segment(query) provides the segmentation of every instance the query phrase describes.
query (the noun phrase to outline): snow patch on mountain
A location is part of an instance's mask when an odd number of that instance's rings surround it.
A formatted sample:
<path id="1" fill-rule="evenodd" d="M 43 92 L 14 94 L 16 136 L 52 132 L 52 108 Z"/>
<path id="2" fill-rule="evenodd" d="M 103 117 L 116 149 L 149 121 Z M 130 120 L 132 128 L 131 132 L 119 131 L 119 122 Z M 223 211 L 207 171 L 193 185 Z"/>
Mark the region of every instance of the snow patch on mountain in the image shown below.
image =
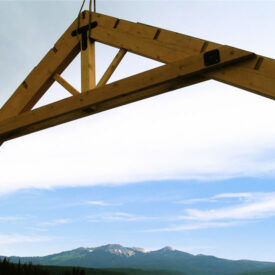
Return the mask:
<path id="1" fill-rule="evenodd" d="M 142 248 L 136 247 L 131 247 L 133 248 L 129 248 L 137 252 L 146 253 L 148 253 L 148 251 Z"/>
<path id="2" fill-rule="evenodd" d="M 109 244 L 107 245 L 106 245 L 98 247 L 93 247 L 79 248 L 79 249 L 87 251 L 88 253 L 92 253 L 97 251 L 101 251 L 106 252 L 113 254 L 118 255 L 129 257 L 136 255 L 138 253 L 148 253 L 152 252 L 145 249 L 137 247 L 124 247 L 118 244 Z M 166 246 L 159 250 L 154 251 L 156 252 L 157 251 L 163 253 L 168 253 L 176 250 L 169 246 Z"/>

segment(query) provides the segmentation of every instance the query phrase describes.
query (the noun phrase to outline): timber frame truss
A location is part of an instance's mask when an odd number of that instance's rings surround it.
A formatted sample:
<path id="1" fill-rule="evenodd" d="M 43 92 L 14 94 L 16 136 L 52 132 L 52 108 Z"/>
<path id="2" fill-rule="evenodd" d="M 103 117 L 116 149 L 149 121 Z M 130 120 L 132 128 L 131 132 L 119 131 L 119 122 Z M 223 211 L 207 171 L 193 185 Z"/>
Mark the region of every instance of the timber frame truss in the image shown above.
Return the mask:
<path id="1" fill-rule="evenodd" d="M 90 14 L 85 10 L 81 15 L 79 26 L 77 18 L 41 61 L 26 78 L 0 110 L 0 144 L 8 140 L 106 110 L 197 83 L 213 79 L 275 100 L 275 60 L 263 57 L 250 52 L 228 46 L 218 44 L 139 23 L 134 23 L 97 13 Z M 162 62 L 164 65 L 154 69 L 128 77 L 110 84 L 106 84 L 127 51 Z M 118 48 L 118 53 L 97 85 L 95 79 L 95 41 L 100 42 Z M 62 85 L 72 96 L 36 109 L 32 109 L 38 101 L 55 81 Z M 81 91 L 77 90 L 64 79 L 60 75 L 76 56 L 81 51 Z M 89 18 L 94 19 L 89 23 Z"/>

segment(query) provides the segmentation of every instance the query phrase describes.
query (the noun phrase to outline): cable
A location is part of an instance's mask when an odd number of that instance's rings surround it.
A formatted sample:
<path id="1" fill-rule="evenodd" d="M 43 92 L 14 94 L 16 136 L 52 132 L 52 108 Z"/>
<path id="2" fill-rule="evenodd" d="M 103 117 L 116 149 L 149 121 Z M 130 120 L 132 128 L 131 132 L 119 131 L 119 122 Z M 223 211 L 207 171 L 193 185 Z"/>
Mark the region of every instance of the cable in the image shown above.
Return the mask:
<path id="1" fill-rule="evenodd" d="M 92 0 L 90 0 L 89 3 L 89 19 L 88 28 L 88 32 L 89 36 L 88 36 L 90 39 L 90 33 L 91 25 L 92 17 L 91 19 L 92 11 Z"/>
<path id="2" fill-rule="evenodd" d="M 86 0 L 83 0 L 83 2 L 79 11 L 78 16 L 78 24 L 77 31 L 80 27 L 80 20 L 81 12 L 85 3 Z M 77 37 L 80 41 L 79 37 L 78 30 L 77 33 Z"/>
<path id="3" fill-rule="evenodd" d="M 89 36 L 87 37 L 90 37 L 91 24 L 92 20 L 92 0 L 89 0 L 89 17 L 88 30 Z M 86 1 L 87 0 L 83 0 L 83 1 L 78 14 L 78 25 L 77 29 L 81 28 L 80 27 L 80 22 L 81 12 Z M 94 12 L 96 12 L 96 0 L 93 0 L 93 4 Z M 77 33 L 77 37 L 80 37 L 78 35 L 78 31 Z M 81 40 L 79 38 L 77 39 Z"/>

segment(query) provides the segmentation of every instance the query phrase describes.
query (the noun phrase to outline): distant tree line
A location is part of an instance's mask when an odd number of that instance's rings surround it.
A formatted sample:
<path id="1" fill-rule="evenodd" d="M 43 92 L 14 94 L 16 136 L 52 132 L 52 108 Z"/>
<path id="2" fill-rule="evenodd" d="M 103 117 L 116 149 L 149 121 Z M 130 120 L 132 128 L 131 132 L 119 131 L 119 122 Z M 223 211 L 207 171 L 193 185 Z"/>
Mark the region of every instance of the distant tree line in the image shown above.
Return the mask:
<path id="1" fill-rule="evenodd" d="M 26 264 L 22 264 L 19 262 L 18 264 L 10 263 L 5 257 L 2 261 L 0 258 L 0 274 L 3 275 L 12 275 L 10 274 L 19 275 L 28 275 L 37 274 L 46 275 L 50 275 L 50 273 L 39 266 L 35 266 L 31 264 L 33 263 Z"/>
<path id="2" fill-rule="evenodd" d="M 41 266 L 37 266 L 32 264 L 32 263 L 25 264 L 21 264 L 20 262 L 17 264 L 9 262 L 9 260 L 5 258 L 2 261 L 0 258 L 0 274 L 3 275 L 49 275 L 53 274 Z M 60 275 L 85 275 L 85 270 L 78 268 L 72 268 L 72 270 L 70 271 L 65 271 L 57 274 Z"/>

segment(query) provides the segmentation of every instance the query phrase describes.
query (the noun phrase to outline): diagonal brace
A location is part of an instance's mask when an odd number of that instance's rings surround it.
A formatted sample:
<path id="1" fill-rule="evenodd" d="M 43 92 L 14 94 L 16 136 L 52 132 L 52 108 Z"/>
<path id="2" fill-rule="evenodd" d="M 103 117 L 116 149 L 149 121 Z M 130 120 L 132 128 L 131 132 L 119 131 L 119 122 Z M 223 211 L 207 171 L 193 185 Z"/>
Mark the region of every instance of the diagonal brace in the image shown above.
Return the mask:
<path id="1" fill-rule="evenodd" d="M 105 85 L 108 81 L 116 69 L 127 52 L 128 51 L 122 48 L 121 48 L 113 60 L 104 74 L 98 83 L 97 86 L 98 87 Z"/>

